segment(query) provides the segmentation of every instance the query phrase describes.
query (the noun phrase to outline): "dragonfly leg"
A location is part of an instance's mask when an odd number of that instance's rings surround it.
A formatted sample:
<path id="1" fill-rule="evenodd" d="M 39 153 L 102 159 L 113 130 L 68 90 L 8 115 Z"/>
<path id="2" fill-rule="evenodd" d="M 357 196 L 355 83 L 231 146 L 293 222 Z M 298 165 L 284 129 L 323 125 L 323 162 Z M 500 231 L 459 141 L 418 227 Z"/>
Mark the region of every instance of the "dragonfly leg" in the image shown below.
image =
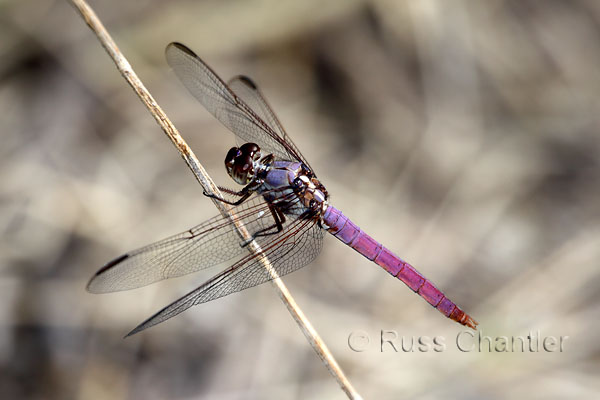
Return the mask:
<path id="1" fill-rule="evenodd" d="M 230 189 L 219 186 L 219 190 L 223 192 L 227 193 L 231 195 L 241 197 L 235 201 L 230 201 L 211 193 L 204 191 L 203 194 L 208 197 L 215 199 L 230 205 L 236 206 L 242 204 L 253 192 L 248 186 L 244 187 L 241 191 L 237 192 Z"/>
<path id="2" fill-rule="evenodd" d="M 251 239 L 248 240 L 240 245 L 243 247 L 247 246 L 251 242 L 257 238 L 263 236 L 267 236 L 276 234 L 280 233 L 283 229 L 283 224 L 286 220 L 284 213 L 278 208 L 274 207 L 273 205 L 269 204 L 269 209 L 274 219 L 274 224 L 258 231 L 253 234 Z M 271 230 L 276 229 L 276 232 Z"/>

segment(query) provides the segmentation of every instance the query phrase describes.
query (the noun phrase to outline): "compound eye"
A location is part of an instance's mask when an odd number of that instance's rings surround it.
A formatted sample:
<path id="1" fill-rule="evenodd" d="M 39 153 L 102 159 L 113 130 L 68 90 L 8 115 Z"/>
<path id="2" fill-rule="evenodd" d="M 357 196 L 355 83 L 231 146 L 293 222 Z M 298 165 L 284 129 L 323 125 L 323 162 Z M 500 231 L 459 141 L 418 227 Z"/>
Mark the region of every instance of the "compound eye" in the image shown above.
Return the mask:
<path id="1" fill-rule="evenodd" d="M 234 164 L 232 168 L 228 168 L 228 172 L 230 170 L 230 175 L 238 184 L 245 185 L 249 183 L 254 177 L 254 167 L 252 159 L 248 155 L 243 155 L 235 158 Z"/>
<path id="2" fill-rule="evenodd" d="M 244 156 L 246 157 L 241 157 L 237 159 L 240 173 L 247 174 L 252 170 L 253 166 L 253 161 L 251 157 L 249 156 Z"/>
<path id="3" fill-rule="evenodd" d="M 242 154 L 241 153 L 240 149 L 236 147 L 232 147 L 228 152 L 226 156 L 225 161 L 226 166 L 233 166 L 235 161 L 235 158 Z"/>
<path id="4" fill-rule="evenodd" d="M 252 158 L 253 158 L 253 160 L 255 155 L 260 154 L 260 148 L 257 144 L 253 143 L 244 143 L 240 148 L 241 152 L 248 155 Z"/>

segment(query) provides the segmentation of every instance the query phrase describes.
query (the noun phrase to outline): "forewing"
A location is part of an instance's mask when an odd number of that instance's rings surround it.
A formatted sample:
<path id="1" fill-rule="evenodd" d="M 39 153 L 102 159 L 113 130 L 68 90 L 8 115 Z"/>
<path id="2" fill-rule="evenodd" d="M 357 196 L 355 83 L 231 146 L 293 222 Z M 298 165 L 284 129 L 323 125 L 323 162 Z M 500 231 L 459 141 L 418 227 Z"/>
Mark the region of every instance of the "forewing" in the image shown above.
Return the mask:
<path id="1" fill-rule="evenodd" d="M 285 130 L 283 126 L 272 109 L 255 82 L 247 76 L 240 75 L 231 79 L 228 83 L 228 87 L 240 98 L 264 121 L 286 142 L 286 148 L 288 152 L 293 152 L 293 157 L 297 160 L 301 161 L 314 172 L 306 160 Z"/>
<path id="2" fill-rule="evenodd" d="M 174 317 L 192 306 L 213 300 L 260 284 L 273 279 L 273 275 L 267 270 L 257 255 L 249 255 L 237 263 L 209 280 L 196 289 L 166 307 L 142 323 L 130 332 L 127 336 L 129 336 Z M 298 219 L 261 249 L 267 257 L 278 276 L 282 276 L 298 269 L 312 262 L 317 256 L 322 248 L 323 232 L 314 219 Z"/>
<path id="3" fill-rule="evenodd" d="M 242 100 L 194 53 L 187 47 L 179 43 L 170 43 L 166 49 L 166 58 L 168 63 L 173 69 L 178 77 L 195 98 L 213 115 L 244 142 L 253 142 L 259 145 L 265 154 L 273 153 L 277 158 L 284 160 L 295 160 L 294 151 L 287 150 L 285 141 Z"/>
<path id="4" fill-rule="evenodd" d="M 230 219 L 219 215 L 189 230 L 144 247 L 129 252 L 109 262 L 92 277 L 86 289 L 93 293 L 104 293 L 131 289 L 144 286 L 160 280 L 180 276 L 208 268 L 247 253 L 246 249 L 241 246 L 242 241 L 234 228 Z M 243 224 L 251 234 L 274 225 L 274 219 L 267 204 L 262 196 L 257 196 L 232 209 L 234 218 Z M 255 240 L 262 245 L 269 241 L 269 236 L 260 236 Z M 296 198 L 290 197 L 290 201 L 297 201 Z"/>

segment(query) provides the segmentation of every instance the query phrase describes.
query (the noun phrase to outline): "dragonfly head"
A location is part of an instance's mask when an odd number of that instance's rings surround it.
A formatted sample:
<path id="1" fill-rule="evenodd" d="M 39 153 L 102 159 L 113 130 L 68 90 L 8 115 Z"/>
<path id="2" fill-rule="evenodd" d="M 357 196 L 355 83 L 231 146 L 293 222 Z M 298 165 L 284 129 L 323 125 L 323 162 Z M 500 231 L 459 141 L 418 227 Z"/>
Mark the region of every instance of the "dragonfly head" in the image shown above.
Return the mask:
<path id="1" fill-rule="evenodd" d="M 260 147 L 254 143 L 246 143 L 239 147 L 233 147 L 229 150 L 225 159 L 225 164 L 228 175 L 236 182 L 241 185 L 246 185 L 256 178 L 261 157 Z"/>

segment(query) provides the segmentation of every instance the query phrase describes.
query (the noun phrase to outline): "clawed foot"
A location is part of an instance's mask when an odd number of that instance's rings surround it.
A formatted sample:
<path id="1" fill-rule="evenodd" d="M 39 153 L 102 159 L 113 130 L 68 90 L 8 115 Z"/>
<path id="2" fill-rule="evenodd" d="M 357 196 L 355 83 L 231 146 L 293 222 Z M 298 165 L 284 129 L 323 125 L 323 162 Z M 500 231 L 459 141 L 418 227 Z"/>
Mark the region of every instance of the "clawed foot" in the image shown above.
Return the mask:
<path id="1" fill-rule="evenodd" d="M 229 202 L 223 198 L 220 197 L 214 194 L 206 192 L 207 191 L 203 190 L 203 195 L 205 195 L 207 197 L 218 200 L 219 201 L 224 202 L 229 204 L 231 202 Z"/>
<path id="2" fill-rule="evenodd" d="M 254 237 L 251 238 L 241 243 L 240 246 L 243 248 L 247 247 L 253 240 L 254 242 Z"/>
<path id="3" fill-rule="evenodd" d="M 217 198 L 219 197 L 211 193 L 209 193 L 205 190 L 203 188 L 203 195 L 205 195 L 207 197 L 213 198 Z"/>

